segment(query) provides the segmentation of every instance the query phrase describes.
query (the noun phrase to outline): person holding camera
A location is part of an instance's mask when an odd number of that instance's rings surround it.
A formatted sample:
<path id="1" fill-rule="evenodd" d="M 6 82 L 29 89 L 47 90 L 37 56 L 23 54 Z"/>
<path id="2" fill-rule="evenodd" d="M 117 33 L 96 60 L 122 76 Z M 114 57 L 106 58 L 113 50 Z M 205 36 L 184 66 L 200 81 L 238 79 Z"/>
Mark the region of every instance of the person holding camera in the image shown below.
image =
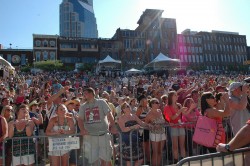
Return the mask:
<path id="1" fill-rule="evenodd" d="M 244 126 L 246 121 L 250 118 L 250 114 L 247 109 L 247 98 L 248 94 L 247 94 L 249 90 L 249 86 L 247 84 L 243 84 L 239 82 L 232 82 L 229 86 L 229 92 L 228 90 L 229 95 L 231 112 L 230 115 L 230 116 L 231 125 L 233 132 L 234 137 L 238 131 Z"/>

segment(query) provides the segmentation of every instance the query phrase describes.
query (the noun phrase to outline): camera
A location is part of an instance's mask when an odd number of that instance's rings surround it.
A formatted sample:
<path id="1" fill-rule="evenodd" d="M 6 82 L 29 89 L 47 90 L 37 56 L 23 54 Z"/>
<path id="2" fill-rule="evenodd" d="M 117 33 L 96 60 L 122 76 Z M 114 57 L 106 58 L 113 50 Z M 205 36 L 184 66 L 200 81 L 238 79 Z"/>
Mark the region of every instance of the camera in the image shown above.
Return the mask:
<path id="1" fill-rule="evenodd" d="M 75 92 L 75 89 L 73 88 L 69 88 L 69 92 Z"/>

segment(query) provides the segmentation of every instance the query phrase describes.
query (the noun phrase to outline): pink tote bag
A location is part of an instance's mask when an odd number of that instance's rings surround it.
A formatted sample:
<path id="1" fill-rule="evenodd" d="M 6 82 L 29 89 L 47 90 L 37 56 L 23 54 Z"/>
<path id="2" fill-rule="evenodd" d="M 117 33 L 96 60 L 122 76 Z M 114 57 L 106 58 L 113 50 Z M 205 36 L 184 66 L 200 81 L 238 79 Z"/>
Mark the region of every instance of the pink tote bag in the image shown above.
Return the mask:
<path id="1" fill-rule="evenodd" d="M 215 147 L 215 140 L 217 132 L 217 124 L 216 120 L 209 118 L 205 116 L 199 116 L 197 122 L 194 133 L 193 137 L 193 141 L 197 143 L 198 144 L 208 147 Z"/>

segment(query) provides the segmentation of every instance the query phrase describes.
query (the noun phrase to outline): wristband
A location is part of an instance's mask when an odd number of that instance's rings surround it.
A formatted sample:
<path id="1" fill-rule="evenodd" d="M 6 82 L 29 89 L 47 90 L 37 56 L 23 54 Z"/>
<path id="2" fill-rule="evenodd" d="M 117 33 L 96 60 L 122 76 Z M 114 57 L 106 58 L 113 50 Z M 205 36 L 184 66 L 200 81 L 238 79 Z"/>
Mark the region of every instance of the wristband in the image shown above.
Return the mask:
<path id="1" fill-rule="evenodd" d="M 230 147 L 230 146 L 231 145 L 227 144 L 226 143 L 225 148 L 228 152 L 231 152 Z"/>

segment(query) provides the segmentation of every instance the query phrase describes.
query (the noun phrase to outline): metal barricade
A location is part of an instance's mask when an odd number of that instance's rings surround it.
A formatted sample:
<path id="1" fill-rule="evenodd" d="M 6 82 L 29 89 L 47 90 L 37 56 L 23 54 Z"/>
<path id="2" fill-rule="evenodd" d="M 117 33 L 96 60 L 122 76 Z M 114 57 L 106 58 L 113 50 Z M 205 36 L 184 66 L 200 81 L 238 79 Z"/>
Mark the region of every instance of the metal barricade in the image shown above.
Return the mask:
<path id="1" fill-rule="evenodd" d="M 248 166 L 250 163 L 248 163 L 247 164 L 246 159 L 249 159 L 250 149 L 250 147 L 245 147 L 247 148 L 241 148 L 229 153 L 214 153 L 203 155 L 196 156 L 190 157 L 183 159 L 177 163 L 177 166 L 201 166 L 205 165 L 214 166 Z M 246 156 L 247 154 L 247 158 Z"/>
<path id="2" fill-rule="evenodd" d="M 16 137 L 5 139 L 3 145 L 3 149 L 2 153 L 3 159 L 3 166 L 18 165 L 22 164 L 27 165 L 33 164 L 37 166 L 51 165 L 52 160 L 51 156 L 58 156 L 59 165 L 66 161 L 69 166 L 69 164 L 78 165 L 82 165 L 83 157 L 81 152 L 79 151 L 81 142 L 80 135 L 74 134 L 76 135 L 63 135 L 59 137 L 38 136 L 26 137 Z M 69 160 L 70 157 L 75 156 L 74 160 Z"/>
<path id="3" fill-rule="evenodd" d="M 170 165 L 175 164 L 183 158 L 189 157 L 192 156 L 200 155 L 209 153 L 208 149 L 206 147 L 196 144 L 192 139 L 194 132 L 195 123 L 189 122 L 188 123 L 172 124 L 163 124 L 161 125 L 165 127 L 165 133 L 166 139 L 164 142 L 164 148 L 160 150 L 162 154 L 161 161 L 157 161 L 157 163 L 160 162 L 162 166 L 163 165 Z M 140 137 L 137 137 L 136 141 L 135 140 L 133 141 L 132 131 L 133 133 L 134 131 L 133 129 L 130 133 L 129 137 L 130 151 L 129 150 L 130 159 L 129 161 L 131 165 L 135 163 L 135 158 L 132 162 L 132 149 L 134 145 L 139 146 L 135 149 L 140 149 L 139 145 L 142 146 L 143 152 L 143 165 L 153 165 L 155 162 L 153 158 L 153 145 L 156 142 L 151 140 L 157 140 L 153 138 L 152 137 L 151 132 L 149 131 L 151 138 L 147 138 L 143 135 L 146 135 L 144 129 L 142 133 L 138 132 L 144 136 Z M 176 134 L 171 130 L 177 130 L 177 132 L 179 132 L 179 128 L 180 129 L 182 134 L 178 133 L 180 135 L 182 135 L 182 139 L 184 139 L 180 145 L 181 140 L 178 136 L 177 146 L 173 144 L 174 139 L 172 135 L 170 134 Z M 125 148 L 122 145 L 124 140 L 123 140 L 121 131 L 120 130 L 119 137 L 118 145 L 119 149 L 119 154 L 123 154 L 123 149 L 121 148 Z M 119 165 L 123 165 L 127 162 L 123 159 L 121 155 L 119 155 L 118 160 Z M 227 142 L 229 142 L 232 137 L 231 132 L 226 133 Z M 177 152 L 177 156 L 176 161 L 173 154 Z M 147 150 L 146 145 L 149 144 L 149 152 L 147 152 Z M 159 137 L 159 135 L 155 135 L 155 137 Z M 229 128 L 231 126 L 225 126 Z M 133 144 L 132 142 L 136 142 L 136 144 L 135 143 Z M 139 144 L 140 141 L 142 145 Z M 228 125 L 228 123 L 224 124 Z M 160 145 L 159 148 L 161 148 Z M 141 130 L 143 129 L 138 129 Z"/>
<path id="4" fill-rule="evenodd" d="M 112 165 L 118 165 L 122 166 L 129 162 L 132 166 L 136 161 L 140 161 L 142 165 L 153 165 L 157 162 L 157 165 L 169 165 L 179 162 L 182 158 L 209 153 L 207 151 L 203 151 L 203 147 L 193 142 L 192 139 L 194 132 L 194 128 L 189 126 L 194 123 L 182 123 L 178 124 L 161 124 L 165 129 L 163 134 L 152 133 L 151 131 L 145 129 L 133 130 L 125 137 L 121 130 L 116 136 L 109 133 L 100 132 L 90 136 L 88 135 L 82 137 L 78 134 L 72 135 L 63 135 L 59 137 L 38 136 L 28 137 L 17 137 L 5 140 L 3 146 L 3 159 L 13 159 L 13 152 L 19 148 L 15 145 L 15 150 L 12 145 L 16 144 L 20 146 L 19 150 L 22 152 L 21 145 L 23 140 L 28 140 L 28 147 L 32 140 L 34 147 L 32 154 L 34 154 L 34 165 L 51 165 L 51 160 L 50 156 L 54 154 L 50 151 L 61 151 L 68 154 L 68 165 L 94 165 L 92 164 L 100 165 L 102 161 L 98 158 L 106 158 L 111 161 Z M 68 152 L 62 151 L 67 149 L 67 143 L 71 145 L 68 148 L 73 147 L 73 142 L 69 143 L 67 142 L 73 141 L 75 137 L 79 138 L 79 149 L 69 150 Z M 176 136 L 170 135 L 176 133 L 183 136 L 180 138 L 178 136 L 177 142 L 173 142 Z M 3 160 L 3 165 L 11 165 Z M 51 138 L 54 138 L 54 145 L 51 141 Z M 127 153 L 127 159 L 125 159 L 124 153 Z M 59 165 L 61 165 L 62 159 L 60 159 Z M 182 134 L 179 133 L 179 127 L 181 130 Z M 132 157 L 135 154 L 140 154 L 136 156 Z M 177 153 L 177 157 L 173 158 Z M 231 135 L 226 137 L 231 138 Z M 58 156 L 62 155 L 59 152 Z M 162 142 L 158 144 L 159 140 Z M 179 160 L 177 162 L 173 159 Z"/>

